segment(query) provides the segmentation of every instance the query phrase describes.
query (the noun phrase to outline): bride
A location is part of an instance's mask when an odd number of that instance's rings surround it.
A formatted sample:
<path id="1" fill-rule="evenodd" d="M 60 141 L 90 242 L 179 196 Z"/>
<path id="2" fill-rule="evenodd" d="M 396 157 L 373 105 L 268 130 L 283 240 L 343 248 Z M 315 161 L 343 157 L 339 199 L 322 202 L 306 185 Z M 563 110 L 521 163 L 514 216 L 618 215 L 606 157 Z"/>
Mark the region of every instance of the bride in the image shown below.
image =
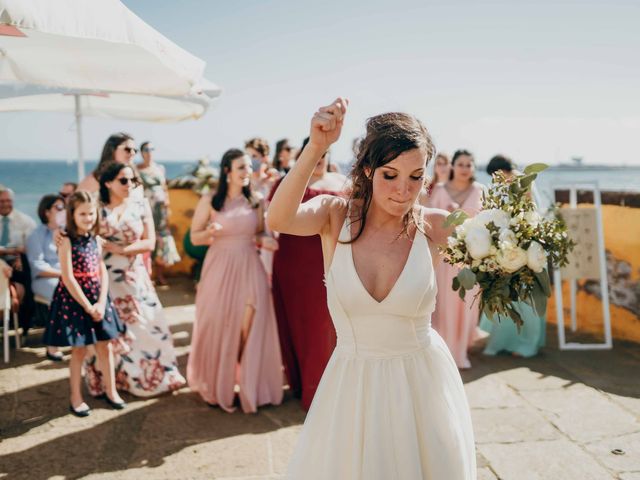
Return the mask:
<path id="1" fill-rule="evenodd" d="M 430 317 L 435 305 L 436 287 L 432 261 L 436 244 L 445 242 L 449 231 L 442 226 L 448 212 L 420 207 L 416 200 L 423 186 L 427 163 L 434 156 L 434 145 L 425 127 L 414 117 L 400 113 L 387 113 L 370 118 L 350 177 L 353 185 L 350 200 L 322 195 L 300 204 L 307 184 L 317 162 L 340 135 L 348 102 L 341 98 L 318 110 L 311 121 L 310 141 L 294 167 L 283 180 L 268 209 L 267 222 L 273 231 L 302 236 L 321 235 L 329 309 L 337 334 L 337 345 L 321 380 L 288 469 L 289 479 L 400 480 L 468 480 L 476 478 L 474 441 L 468 404 L 458 370 L 444 341 L 430 326 Z"/>

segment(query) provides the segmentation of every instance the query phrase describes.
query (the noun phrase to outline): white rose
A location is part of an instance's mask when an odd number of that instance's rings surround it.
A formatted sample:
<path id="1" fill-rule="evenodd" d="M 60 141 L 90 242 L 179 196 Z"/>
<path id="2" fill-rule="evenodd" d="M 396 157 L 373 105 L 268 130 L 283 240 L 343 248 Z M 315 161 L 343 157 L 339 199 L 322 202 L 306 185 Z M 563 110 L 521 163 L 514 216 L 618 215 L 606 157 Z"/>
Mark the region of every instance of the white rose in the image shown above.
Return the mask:
<path id="1" fill-rule="evenodd" d="M 488 229 L 484 225 L 477 223 L 471 223 L 466 229 L 466 234 L 465 241 L 468 252 L 473 259 L 481 259 L 489 255 L 490 249 L 492 242 L 491 235 Z"/>
<path id="2" fill-rule="evenodd" d="M 525 213 L 524 218 L 525 221 L 534 228 L 537 227 L 541 219 L 540 215 L 535 211 L 530 211 Z"/>
<path id="3" fill-rule="evenodd" d="M 488 209 L 480 212 L 475 218 L 485 226 L 493 221 L 494 225 L 500 229 L 505 228 L 509 226 L 510 218 L 509 214 L 503 210 L 497 209 Z"/>
<path id="4" fill-rule="evenodd" d="M 505 228 L 500 231 L 499 238 L 499 243 L 502 248 L 518 247 L 518 243 L 516 235 L 511 229 Z"/>
<path id="5" fill-rule="evenodd" d="M 544 268 L 547 264 L 547 258 L 546 253 L 541 245 L 537 242 L 533 241 L 527 250 L 527 266 L 533 271 L 537 273 L 542 272 Z"/>
<path id="6" fill-rule="evenodd" d="M 496 260 L 499 266 L 505 271 L 509 273 L 515 272 L 527 264 L 528 258 L 526 251 L 519 247 L 509 247 L 505 248 L 500 248 L 496 256 Z"/>

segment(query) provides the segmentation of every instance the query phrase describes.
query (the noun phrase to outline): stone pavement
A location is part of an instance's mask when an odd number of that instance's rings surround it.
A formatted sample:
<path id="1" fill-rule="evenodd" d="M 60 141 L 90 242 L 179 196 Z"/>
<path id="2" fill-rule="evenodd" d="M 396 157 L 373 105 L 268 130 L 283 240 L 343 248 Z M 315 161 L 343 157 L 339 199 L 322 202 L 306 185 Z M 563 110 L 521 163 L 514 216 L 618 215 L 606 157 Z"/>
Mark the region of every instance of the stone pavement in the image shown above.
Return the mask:
<path id="1" fill-rule="evenodd" d="M 67 364 L 56 364 L 46 360 L 36 332 L 29 339 L 29 346 L 19 352 L 12 351 L 12 363 L 0 366 L 0 478 L 15 479 L 83 478 L 92 479 L 281 479 L 305 414 L 296 401 L 287 396 L 283 406 L 262 408 L 256 415 L 228 414 L 206 405 L 186 388 L 174 394 L 148 400 L 129 398 L 130 406 L 123 412 L 112 411 L 100 400 L 87 401 L 94 409 L 90 417 L 82 420 L 68 414 Z M 472 357 L 473 369 L 462 373 L 471 406 L 476 438 L 479 480 L 523 480 L 536 479 L 563 480 L 640 480 L 640 345 L 616 342 L 613 352 L 559 352 L 555 345 L 555 330 L 549 330 L 549 345 L 539 357 L 529 360 L 506 357 L 486 358 L 476 352 Z M 184 282 L 161 294 L 177 345 L 181 368 L 184 372 L 194 309 L 191 285 Z"/>

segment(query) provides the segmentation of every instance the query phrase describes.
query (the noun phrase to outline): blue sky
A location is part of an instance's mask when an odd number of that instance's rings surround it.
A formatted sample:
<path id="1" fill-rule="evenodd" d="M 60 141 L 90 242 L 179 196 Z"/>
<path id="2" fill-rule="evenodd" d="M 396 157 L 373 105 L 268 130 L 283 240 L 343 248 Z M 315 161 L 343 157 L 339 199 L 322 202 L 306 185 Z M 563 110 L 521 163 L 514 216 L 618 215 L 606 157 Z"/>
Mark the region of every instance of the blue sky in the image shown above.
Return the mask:
<path id="1" fill-rule="evenodd" d="M 240 2 L 124 0 L 130 9 L 179 45 L 207 61 L 207 77 L 223 87 L 224 93 L 216 106 L 200 121 L 166 125 L 88 118 L 84 123 L 86 157 L 98 157 L 103 141 L 112 131 L 127 130 L 139 140 L 155 140 L 159 159 L 194 159 L 207 154 L 216 159 L 228 148 L 240 146 L 250 136 L 264 136 L 272 143 L 285 136 L 298 144 L 307 133 L 309 119 L 315 108 L 342 94 L 352 101 L 342 140 L 334 147 L 334 160 L 349 161 L 352 138 L 361 135 L 366 117 L 385 111 L 398 110 L 414 113 L 428 125 L 440 150 L 471 149 L 481 164 L 498 151 L 509 155 L 522 164 L 537 161 L 556 163 L 581 155 L 587 163 L 640 164 L 636 141 L 640 136 L 640 4 L 637 0 L 579 1 L 370 1 L 346 2 L 244 1 Z M 75 158 L 75 134 L 71 115 L 26 113 L 0 114 L 0 158 Z"/>

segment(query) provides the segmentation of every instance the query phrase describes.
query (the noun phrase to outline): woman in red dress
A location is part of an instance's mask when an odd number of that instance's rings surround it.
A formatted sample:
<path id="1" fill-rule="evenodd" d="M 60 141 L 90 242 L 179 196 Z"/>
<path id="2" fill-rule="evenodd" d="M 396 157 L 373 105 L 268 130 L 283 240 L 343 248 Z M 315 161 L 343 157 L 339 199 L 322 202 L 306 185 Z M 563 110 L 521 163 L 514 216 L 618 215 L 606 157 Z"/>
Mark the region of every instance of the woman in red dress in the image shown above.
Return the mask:
<path id="1" fill-rule="evenodd" d="M 279 237 L 279 248 L 275 253 L 273 263 L 272 289 L 283 360 L 289 385 L 295 397 L 300 398 L 304 409 L 308 410 L 323 372 L 336 344 L 336 335 L 327 306 L 322 249 L 319 235 L 302 237 L 282 233 Z M 327 194 L 337 195 L 345 189 L 346 178 L 342 174 L 327 172 L 327 154 L 325 154 L 316 167 L 304 195 L 303 202 L 318 195 Z M 275 194 L 280 182 L 273 187 L 269 200 Z M 305 139 L 301 151 L 309 140 Z"/>

